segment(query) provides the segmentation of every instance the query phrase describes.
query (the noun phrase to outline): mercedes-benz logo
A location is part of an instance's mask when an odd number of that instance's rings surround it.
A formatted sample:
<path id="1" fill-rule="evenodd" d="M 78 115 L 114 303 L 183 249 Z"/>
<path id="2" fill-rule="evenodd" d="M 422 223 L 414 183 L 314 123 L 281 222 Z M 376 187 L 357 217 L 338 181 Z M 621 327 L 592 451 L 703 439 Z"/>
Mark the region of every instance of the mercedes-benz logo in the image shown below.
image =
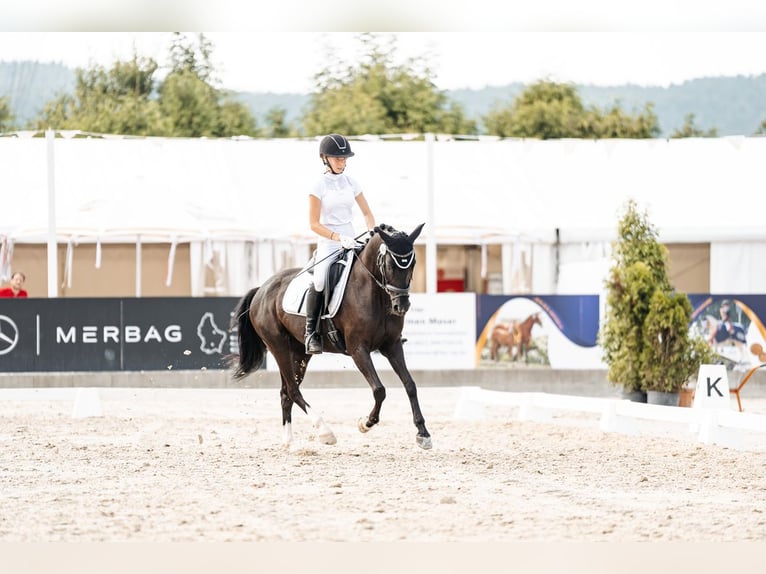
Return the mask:
<path id="1" fill-rule="evenodd" d="M 12 351 L 18 343 L 19 337 L 19 331 L 17 326 L 12 319 L 4 315 L 0 315 L 0 355 L 4 355 Z"/>

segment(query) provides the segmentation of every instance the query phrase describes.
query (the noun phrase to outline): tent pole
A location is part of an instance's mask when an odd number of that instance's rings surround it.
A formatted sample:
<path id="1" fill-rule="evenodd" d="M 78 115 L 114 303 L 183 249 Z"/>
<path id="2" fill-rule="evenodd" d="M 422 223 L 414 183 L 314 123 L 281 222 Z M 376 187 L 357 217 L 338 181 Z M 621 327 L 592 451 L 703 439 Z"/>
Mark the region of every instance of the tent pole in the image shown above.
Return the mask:
<path id="1" fill-rule="evenodd" d="M 47 158 L 48 215 L 47 263 L 47 285 L 48 297 L 53 298 L 58 297 L 57 254 L 56 217 L 55 202 L 55 181 L 54 158 L 54 150 L 55 132 L 50 128 L 46 130 Z"/>
<path id="2" fill-rule="evenodd" d="M 503 242 L 501 249 L 502 279 L 502 294 L 511 294 L 513 290 L 513 245 L 507 242 Z"/>
<path id="3" fill-rule="evenodd" d="M 434 161 L 434 133 L 425 133 L 426 159 L 427 205 L 426 224 L 426 292 L 430 294 L 437 293 L 437 254 L 435 212 Z"/>
<path id="4" fill-rule="evenodd" d="M 136 242 L 136 259 L 135 263 L 136 267 L 136 275 L 135 296 L 139 299 L 142 295 L 141 285 L 142 283 L 142 267 L 141 263 L 142 257 L 142 248 L 141 235 L 137 235 Z"/>

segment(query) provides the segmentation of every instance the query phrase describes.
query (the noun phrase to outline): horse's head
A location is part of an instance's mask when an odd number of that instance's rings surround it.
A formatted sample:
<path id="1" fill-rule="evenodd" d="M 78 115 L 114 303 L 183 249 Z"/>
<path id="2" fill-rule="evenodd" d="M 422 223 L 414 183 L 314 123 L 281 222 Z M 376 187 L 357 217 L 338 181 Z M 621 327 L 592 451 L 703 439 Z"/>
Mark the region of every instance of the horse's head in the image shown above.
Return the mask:
<path id="1" fill-rule="evenodd" d="M 413 275 L 415 260 L 414 242 L 421 232 L 424 224 L 419 225 L 409 234 L 397 230 L 391 226 L 382 224 L 374 229 L 381 240 L 377 242 L 371 241 L 368 247 L 377 248 L 376 265 L 381 278 L 375 278 L 379 286 L 384 289 L 391 299 L 391 312 L 398 316 L 404 316 L 410 307 L 409 296 L 409 291 Z"/>

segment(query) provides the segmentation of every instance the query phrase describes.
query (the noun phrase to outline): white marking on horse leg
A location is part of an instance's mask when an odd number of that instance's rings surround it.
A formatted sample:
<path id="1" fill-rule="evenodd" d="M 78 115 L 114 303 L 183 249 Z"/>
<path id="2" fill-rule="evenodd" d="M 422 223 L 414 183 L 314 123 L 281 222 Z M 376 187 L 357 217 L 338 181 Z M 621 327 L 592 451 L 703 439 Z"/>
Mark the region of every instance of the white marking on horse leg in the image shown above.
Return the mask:
<path id="1" fill-rule="evenodd" d="M 323 420 L 321 416 L 313 411 L 311 408 L 307 408 L 307 413 L 311 420 L 313 427 L 318 430 L 318 440 L 323 444 L 331 445 L 336 444 L 337 440 L 333 432 Z"/>
<path id="2" fill-rule="evenodd" d="M 282 443 L 284 447 L 289 447 L 292 441 L 292 432 L 291 423 L 283 424 L 283 436 Z"/>

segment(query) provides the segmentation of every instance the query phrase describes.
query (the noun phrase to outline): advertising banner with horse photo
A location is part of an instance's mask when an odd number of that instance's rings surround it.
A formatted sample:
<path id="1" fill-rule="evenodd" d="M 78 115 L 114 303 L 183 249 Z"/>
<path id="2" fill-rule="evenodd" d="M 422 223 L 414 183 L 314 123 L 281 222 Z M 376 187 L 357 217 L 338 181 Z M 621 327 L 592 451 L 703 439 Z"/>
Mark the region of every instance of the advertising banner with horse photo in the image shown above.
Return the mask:
<path id="1" fill-rule="evenodd" d="M 602 369 L 601 350 L 597 345 L 597 336 L 599 325 L 599 299 L 597 295 L 520 296 L 483 295 L 477 298 L 477 341 L 475 347 L 475 362 L 477 367 L 542 367 L 564 369 Z"/>

